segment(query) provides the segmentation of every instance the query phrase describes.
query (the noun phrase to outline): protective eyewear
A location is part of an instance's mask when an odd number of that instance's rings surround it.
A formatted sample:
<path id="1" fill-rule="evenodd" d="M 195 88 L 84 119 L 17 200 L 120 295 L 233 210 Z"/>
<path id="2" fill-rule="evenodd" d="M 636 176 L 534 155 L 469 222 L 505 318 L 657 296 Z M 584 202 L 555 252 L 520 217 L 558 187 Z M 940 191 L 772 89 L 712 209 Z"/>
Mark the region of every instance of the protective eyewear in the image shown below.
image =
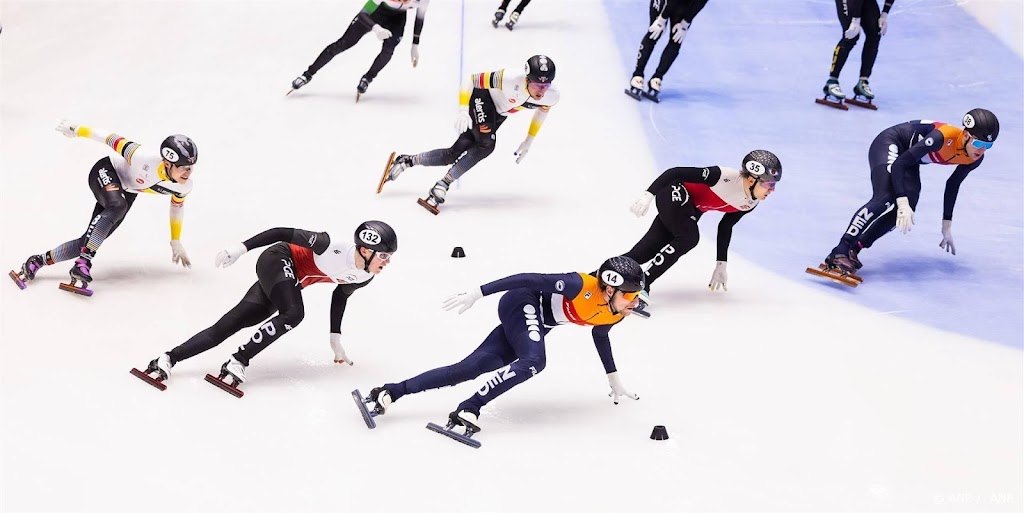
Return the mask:
<path id="1" fill-rule="evenodd" d="M 976 148 L 981 149 L 991 149 L 994 143 L 992 142 L 988 142 L 977 139 L 972 136 L 972 140 L 971 145 Z"/>
<path id="2" fill-rule="evenodd" d="M 392 256 L 392 253 L 376 252 L 375 256 L 382 261 L 389 261 Z"/>
<path id="3" fill-rule="evenodd" d="M 773 181 L 760 181 L 760 185 L 767 189 L 772 191 L 776 188 L 777 182 Z"/>
<path id="4" fill-rule="evenodd" d="M 531 85 L 540 90 L 545 91 L 549 89 L 550 88 L 552 84 L 549 82 L 532 82 L 531 80 L 530 85 Z"/>
<path id="5" fill-rule="evenodd" d="M 639 291 L 631 292 L 621 291 L 622 293 L 622 297 L 626 300 L 631 302 L 635 300 L 638 296 L 640 292 Z"/>

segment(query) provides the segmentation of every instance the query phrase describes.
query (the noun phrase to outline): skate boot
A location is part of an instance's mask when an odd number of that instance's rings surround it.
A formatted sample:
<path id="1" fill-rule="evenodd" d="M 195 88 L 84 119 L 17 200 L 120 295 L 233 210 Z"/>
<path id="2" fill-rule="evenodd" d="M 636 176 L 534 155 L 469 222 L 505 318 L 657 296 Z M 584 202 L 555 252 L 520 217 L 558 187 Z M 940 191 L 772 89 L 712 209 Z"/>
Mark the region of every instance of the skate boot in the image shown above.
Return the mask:
<path id="1" fill-rule="evenodd" d="M 430 189 L 427 199 L 419 199 L 418 203 L 432 213 L 436 215 L 439 213 L 439 206 L 445 202 L 446 193 L 450 185 L 442 180 L 440 180 Z"/>
<path id="2" fill-rule="evenodd" d="M 87 287 L 92 280 L 91 273 L 91 260 L 89 255 L 83 253 L 76 261 L 69 273 L 71 278 L 70 283 L 60 283 L 59 289 L 83 295 L 90 296 L 94 293 Z M 77 283 L 81 283 L 80 287 Z"/>
<path id="3" fill-rule="evenodd" d="M 657 103 L 660 102 L 659 98 L 661 87 L 661 78 L 657 77 L 653 77 L 649 82 L 647 91 L 644 92 L 644 95 L 649 99 Z"/>
<path id="4" fill-rule="evenodd" d="M 638 306 L 633 309 L 633 314 L 637 315 L 644 318 L 650 318 L 651 314 L 647 309 L 651 302 L 649 292 L 642 289 L 638 295 L 639 301 Z"/>
<path id="5" fill-rule="evenodd" d="M 358 102 L 362 94 L 366 92 L 371 81 L 371 80 L 364 76 L 360 80 L 357 86 L 357 90 L 356 101 Z"/>
<path id="6" fill-rule="evenodd" d="M 370 409 L 374 414 L 374 416 L 385 414 L 387 409 L 393 402 L 389 391 L 382 387 L 376 387 L 371 390 L 367 399 L 367 406 L 373 405 Z"/>
<path id="7" fill-rule="evenodd" d="M 494 28 L 496 28 L 501 20 L 504 18 L 505 13 L 505 9 L 499 9 L 494 13 L 494 17 L 491 23 Z"/>
<path id="8" fill-rule="evenodd" d="M 851 99 L 846 99 L 846 103 L 873 110 L 877 110 L 877 107 L 872 102 L 875 96 L 866 78 L 861 78 L 854 87 L 854 97 Z"/>
<path id="9" fill-rule="evenodd" d="M 380 194 L 386 182 L 396 180 L 404 170 L 414 165 L 412 156 L 408 155 L 398 155 L 394 152 L 392 152 L 380 180 L 378 185 L 377 194 Z"/>
<path id="10" fill-rule="evenodd" d="M 848 254 L 840 253 L 834 253 L 825 259 L 825 264 L 829 270 L 835 270 L 843 274 L 854 274 L 856 270 L 856 266 L 849 257 Z"/>
<path id="11" fill-rule="evenodd" d="M 820 99 L 815 99 L 816 103 L 843 110 L 848 110 L 848 107 L 842 103 L 846 96 L 839 85 L 838 80 L 834 78 L 829 78 L 823 88 L 824 98 Z"/>
<path id="12" fill-rule="evenodd" d="M 443 427 L 432 422 L 428 423 L 426 427 L 430 430 L 472 447 L 477 448 L 481 447 L 480 441 L 473 439 L 473 435 L 481 431 L 478 422 L 479 413 L 463 409 L 459 409 L 449 414 L 447 424 Z M 459 426 L 465 430 L 458 430 Z"/>
<path id="13" fill-rule="evenodd" d="M 237 387 L 245 381 L 245 368 L 247 367 L 232 356 L 228 361 L 223 364 L 217 377 L 210 374 L 205 376 L 206 381 L 239 398 L 245 394 Z"/>
<path id="14" fill-rule="evenodd" d="M 514 26 L 517 22 L 519 18 L 519 13 L 514 11 L 510 16 L 509 21 L 505 25 L 508 30 L 513 30 Z"/>
<path id="15" fill-rule="evenodd" d="M 863 265 L 858 256 L 859 251 L 852 248 L 849 252 L 849 258 L 855 269 L 856 270 L 862 269 Z"/>
<path id="16" fill-rule="evenodd" d="M 640 76 L 635 76 L 630 80 L 629 88 L 624 91 L 627 95 L 637 100 L 641 100 L 643 93 L 644 81 L 644 77 Z"/>
<path id="17" fill-rule="evenodd" d="M 21 290 L 27 288 L 27 282 L 33 280 L 39 269 L 45 266 L 45 260 L 43 255 L 31 255 L 21 267 L 20 272 L 10 271 L 9 275 Z"/>
<path id="18" fill-rule="evenodd" d="M 466 435 L 471 435 L 481 431 L 478 421 L 479 414 L 466 410 L 457 410 L 449 414 L 449 422 L 453 426 L 463 426 L 466 430 Z"/>
<path id="19" fill-rule="evenodd" d="M 305 72 L 292 81 L 291 89 L 286 94 L 286 96 L 301 88 L 307 84 L 311 80 L 311 76 L 308 76 Z"/>
<path id="20" fill-rule="evenodd" d="M 170 371 L 173 366 L 170 360 L 169 354 L 165 353 L 150 362 L 144 372 L 134 368 L 131 370 L 131 374 L 148 383 L 161 391 L 166 390 L 166 386 L 162 382 L 169 378 Z"/>

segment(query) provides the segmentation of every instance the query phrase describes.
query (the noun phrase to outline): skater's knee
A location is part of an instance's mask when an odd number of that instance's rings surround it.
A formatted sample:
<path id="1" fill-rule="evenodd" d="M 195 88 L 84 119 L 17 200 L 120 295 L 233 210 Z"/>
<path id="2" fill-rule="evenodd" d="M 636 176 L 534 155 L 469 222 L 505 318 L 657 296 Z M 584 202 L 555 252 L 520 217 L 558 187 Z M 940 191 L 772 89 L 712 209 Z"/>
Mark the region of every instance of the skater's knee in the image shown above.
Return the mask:
<path id="1" fill-rule="evenodd" d="M 304 307 L 300 304 L 281 311 L 279 315 L 282 322 L 293 328 L 302 322 L 304 318 Z"/>
<path id="2" fill-rule="evenodd" d="M 382 45 L 381 55 L 393 55 L 394 51 L 400 42 L 402 37 L 394 36 L 385 40 Z"/>
<path id="3" fill-rule="evenodd" d="M 521 358 L 518 363 L 521 365 L 524 370 L 530 373 L 530 376 L 538 374 L 544 370 L 546 366 L 546 356 L 540 355 L 541 356 L 533 357 Z"/>
<path id="4" fill-rule="evenodd" d="M 847 50 L 851 49 L 855 47 L 860 38 L 859 34 L 852 39 L 848 39 L 844 37 L 841 39 L 838 45 L 839 47 Z"/>

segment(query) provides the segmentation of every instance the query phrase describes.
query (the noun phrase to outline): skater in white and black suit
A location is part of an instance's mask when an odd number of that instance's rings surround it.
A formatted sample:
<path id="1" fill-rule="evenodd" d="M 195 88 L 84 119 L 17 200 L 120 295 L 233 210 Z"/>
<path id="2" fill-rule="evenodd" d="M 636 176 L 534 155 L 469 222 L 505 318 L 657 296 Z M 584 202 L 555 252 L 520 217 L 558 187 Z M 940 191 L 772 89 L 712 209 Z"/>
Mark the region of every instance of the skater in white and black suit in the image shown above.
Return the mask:
<path id="1" fill-rule="evenodd" d="M 369 69 L 362 77 L 357 87 L 357 94 L 366 93 L 369 85 L 392 58 L 394 51 L 401 41 L 406 26 L 407 12 L 411 9 L 416 9 L 412 46 L 410 52 L 413 67 L 417 66 L 419 61 L 419 44 L 426 13 L 430 0 L 367 0 L 362 9 L 351 22 L 344 34 L 335 42 L 327 46 L 310 66 L 292 82 L 292 90 L 296 90 L 308 84 L 317 72 L 337 55 L 354 46 L 363 36 L 372 31 L 382 42 L 382 48 Z"/>
<path id="2" fill-rule="evenodd" d="M 717 261 L 709 286 L 710 290 L 725 289 L 727 281 L 727 255 L 734 225 L 773 192 L 782 175 L 781 163 L 776 155 L 767 150 L 754 150 L 745 156 L 740 170 L 723 166 L 670 168 L 660 175 L 631 207 L 631 211 L 638 217 L 645 215 L 652 201 L 656 201 L 658 212 L 647 233 L 625 255 L 643 263 L 652 262 L 648 271 L 647 286 L 640 296 L 641 305 L 635 312 L 647 317 L 646 307 L 650 302 L 649 293 L 651 285 L 684 255 L 696 246 L 700 236 L 697 222 L 706 211 L 717 211 L 725 213 L 718 225 Z"/>
<path id="3" fill-rule="evenodd" d="M 198 333 L 182 344 L 163 354 L 149 363 L 145 372 L 158 381 L 166 380 L 175 364 L 215 347 L 240 330 L 262 323 L 253 335 L 222 366 L 220 374 L 232 377 L 235 385 L 245 382 L 244 372 L 253 357 L 301 323 L 304 318 L 304 306 L 301 293 L 304 288 L 315 283 L 337 283 L 332 299 L 330 325 L 330 343 L 335 355 L 335 363 L 351 363 L 341 344 L 341 324 L 348 300 L 354 291 L 366 285 L 387 266 L 398 247 L 397 235 L 389 225 L 381 221 L 367 221 L 358 226 L 352 240 L 345 237 L 333 237 L 328 233 L 289 228 L 270 229 L 220 252 L 215 262 L 218 267 L 227 267 L 248 251 L 270 245 L 256 260 L 257 282 L 252 285 L 240 302 L 212 326 Z"/>

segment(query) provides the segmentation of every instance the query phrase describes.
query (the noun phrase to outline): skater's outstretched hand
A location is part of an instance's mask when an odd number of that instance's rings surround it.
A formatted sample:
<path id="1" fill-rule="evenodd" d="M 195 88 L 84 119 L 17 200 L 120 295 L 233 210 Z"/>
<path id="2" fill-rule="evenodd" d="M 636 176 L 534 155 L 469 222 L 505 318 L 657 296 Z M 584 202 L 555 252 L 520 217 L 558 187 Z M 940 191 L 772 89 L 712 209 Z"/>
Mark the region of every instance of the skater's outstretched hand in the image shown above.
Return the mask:
<path id="1" fill-rule="evenodd" d="M 719 286 L 723 291 L 727 291 L 726 283 L 727 283 L 727 261 L 717 261 L 716 266 L 709 284 L 709 289 L 713 291 L 718 290 Z"/>
<path id="2" fill-rule="evenodd" d="M 218 253 L 215 258 L 215 267 L 223 267 L 225 268 L 231 265 L 239 258 L 247 252 L 248 250 L 242 242 L 227 248 Z"/>
<path id="3" fill-rule="evenodd" d="M 411 61 L 414 68 L 418 65 L 419 57 L 420 59 L 418 48 L 418 44 L 411 44 Z"/>
<path id="4" fill-rule="evenodd" d="M 172 240 L 170 243 L 172 250 L 172 263 L 176 264 L 180 262 L 183 267 L 190 268 L 191 266 L 191 262 L 180 240 Z"/>
<path id="5" fill-rule="evenodd" d="M 684 19 L 672 26 L 672 41 L 678 44 L 682 43 L 687 33 L 690 24 L 685 21 Z"/>
<path id="6" fill-rule="evenodd" d="M 630 208 L 630 211 L 637 217 L 643 217 L 647 212 L 651 203 L 655 197 L 651 192 L 644 191 L 639 199 L 637 199 Z"/>
<path id="7" fill-rule="evenodd" d="M 907 197 L 896 197 L 897 209 L 897 214 L 896 227 L 904 234 L 908 233 L 914 223 L 914 212 L 910 205 Z"/>
<path id="8" fill-rule="evenodd" d="M 853 39 L 857 37 L 860 33 L 861 29 L 860 22 L 860 18 L 852 18 L 850 25 L 845 31 L 844 34 L 845 39 Z"/>
<path id="9" fill-rule="evenodd" d="M 665 18 L 659 16 L 650 26 L 649 29 L 650 36 L 648 37 L 652 40 L 658 40 L 664 28 L 666 20 Z"/>
<path id="10" fill-rule="evenodd" d="M 392 33 L 390 30 L 386 29 L 376 23 L 372 28 L 372 30 L 377 37 L 382 41 L 392 37 Z"/>
<path id="11" fill-rule="evenodd" d="M 355 363 L 347 356 L 341 343 L 341 333 L 330 333 L 330 344 L 335 356 L 334 358 L 334 362 L 340 364 L 346 363 L 351 366 Z"/>
<path id="12" fill-rule="evenodd" d="M 514 153 L 516 159 L 515 161 L 517 165 L 524 159 L 529 150 L 532 143 L 533 137 L 527 137 L 520 145 Z"/>
<path id="13" fill-rule="evenodd" d="M 71 123 L 66 120 L 61 120 L 55 129 L 57 131 L 63 135 L 70 138 L 75 138 L 77 135 L 77 125 Z"/>
<path id="14" fill-rule="evenodd" d="M 887 19 L 888 13 L 883 12 L 880 15 L 878 22 L 880 34 L 882 36 L 886 35 L 887 29 Z"/>
<path id="15" fill-rule="evenodd" d="M 617 405 L 619 402 L 619 398 L 624 396 L 635 400 L 639 399 L 638 395 L 632 393 L 625 389 L 616 371 L 607 374 L 609 385 L 612 391 L 611 391 L 608 396 L 613 398 L 613 403 Z"/>
<path id="16" fill-rule="evenodd" d="M 956 254 L 955 248 L 951 232 L 951 220 L 942 220 L 942 239 L 939 244 L 940 248 L 944 249 L 948 252 L 954 255 Z"/>
<path id="17" fill-rule="evenodd" d="M 460 107 L 455 124 L 455 128 L 456 132 L 460 135 L 468 130 L 472 124 L 472 120 L 470 116 L 468 111 L 468 107 Z"/>
<path id="18" fill-rule="evenodd" d="M 458 314 L 462 314 L 467 310 L 478 300 L 484 296 L 479 286 L 467 292 L 459 293 L 444 300 L 443 307 L 444 310 L 449 311 L 459 306 Z"/>

